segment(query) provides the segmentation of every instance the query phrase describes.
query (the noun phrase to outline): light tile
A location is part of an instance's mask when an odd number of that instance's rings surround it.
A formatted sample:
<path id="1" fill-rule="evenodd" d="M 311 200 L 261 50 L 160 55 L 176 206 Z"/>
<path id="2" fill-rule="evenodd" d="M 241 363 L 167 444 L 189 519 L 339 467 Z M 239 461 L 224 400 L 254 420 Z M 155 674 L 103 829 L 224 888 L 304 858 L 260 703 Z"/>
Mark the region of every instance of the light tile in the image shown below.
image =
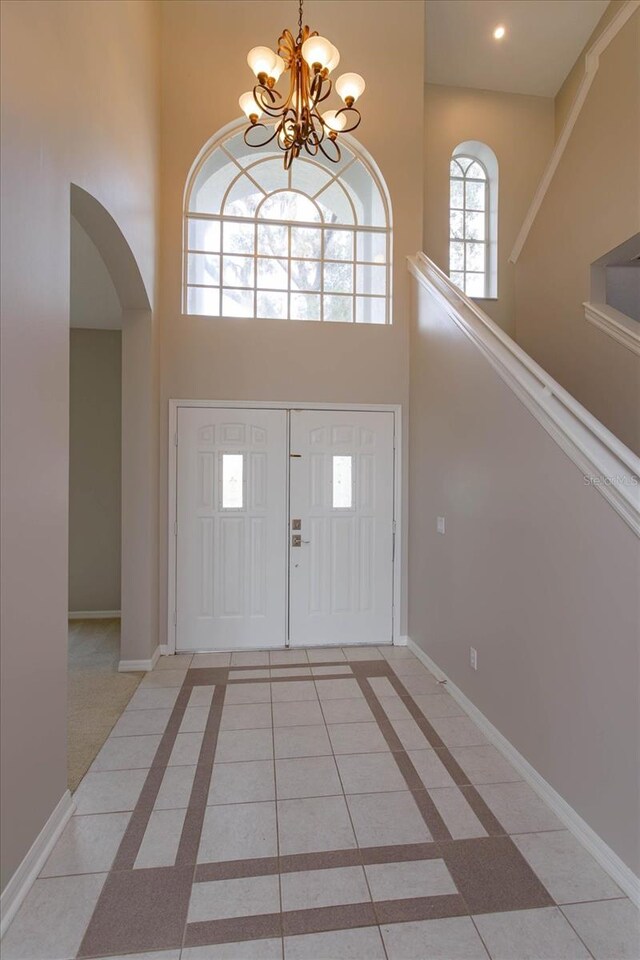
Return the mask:
<path id="1" fill-rule="evenodd" d="M 363 722 L 374 722 L 374 716 L 367 702 L 364 698 L 357 698 L 353 699 L 333 699 L 321 701 L 321 706 L 326 724 L 340 723 Z"/>
<path id="2" fill-rule="evenodd" d="M 420 898 L 454 894 L 458 892 L 444 861 L 438 859 L 366 865 L 365 871 L 373 899 L 377 901 L 392 900 L 402 898 Z"/>
<path id="3" fill-rule="evenodd" d="M 337 795 L 342 795 L 342 788 L 334 759 L 328 756 L 287 759 L 276 759 L 276 779 L 278 799 L 288 799 Z"/>
<path id="4" fill-rule="evenodd" d="M 437 752 L 433 750 L 410 750 L 408 755 L 425 788 L 454 787 L 454 782 L 441 760 Z"/>
<path id="5" fill-rule="evenodd" d="M 129 812 L 71 817 L 40 874 L 41 877 L 50 877 L 79 874 L 109 872 L 130 818 Z"/>
<path id="6" fill-rule="evenodd" d="M 194 655 L 191 664 L 191 669 L 198 668 L 211 668 L 226 667 L 230 665 L 231 659 L 231 652 L 213 652 L 211 653 L 198 653 Z"/>
<path id="7" fill-rule="evenodd" d="M 214 685 L 197 685 L 193 687 L 188 704 L 189 707 L 210 707 L 215 687 Z"/>
<path id="8" fill-rule="evenodd" d="M 132 811 L 135 807 L 148 774 L 146 768 L 122 771 L 112 771 L 101 773 L 87 773 L 74 795 L 77 815 L 82 815 L 108 813 L 123 811 Z"/>
<path id="9" fill-rule="evenodd" d="M 398 695 L 395 689 L 387 677 L 370 677 L 367 681 L 378 698 L 385 697 L 397 697 Z"/>
<path id="10" fill-rule="evenodd" d="M 270 665 L 276 665 L 302 664 L 308 662 L 307 653 L 305 649 L 297 648 L 285 650 L 271 650 L 269 654 Z"/>
<path id="11" fill-rule="evenodd" d="M 181 765 L 166 768 L 154 806 L 155 810 L 186 808 L 189 804 L 196 769 L 196 765 Z"/>
<path id="12" fill-rule="evenodd" d="M 191 706 L 186 708 L 179 730 L 180 733 L 204 732 L 209 714 L 209 707 L 205 706 Z"/>
<path id="13" fill-rule="evenodd" d="M 180 960 L 180 948 L 174 950 L 149 952 L 114 956 L 99 958 L 99 960 Z"/>
<path id="14" fill-rule="evenodd" d="M 361 661 L 382 660 L 384 659 L 377 647 L 371 646 L 350 646 L 348 647 L 343 647 L 343 652 L 347 661 Z"/>
<path id="15" fill-rule="evenodd" d="M 350 699 L 364 697 L 356 679 L 352 678 L 324 680 L 318 678 L 315 682 L 320 701 L 335 699 Z"/>
<path id="16" fill-rule="evenodd" d="M 418 695 L 413 698 L 416 704 L 427 719 L 455 716 L 464 716 L 464 711 L 450 695 L 443 691 L 424 695 Z"/>
<path id="17" fill-rule="evenodd" d="M 236 917 L 278 913 L 280 909 L 280 899 L 279 878 L 276 874 L 268 876 L 253 877 L 194 883 L 192 890 L 187 921 L 191 923 Z"/>
<path id="18" fill-rule="evenodd" d="M 346 664 L 336 664 L 332 665 L 327 665 L 311 666 L 311 672 L 314 677 L 335 676 L 343 674 L 353 676 L 353 671 L 350 665 Z"/>
<path id="19" fill-rule="evenodd" d="M 545 833 L 533 833 L 512 837 L 513 841 L 554 899 L 558 904 L 602 900 L 623 897 L 622 891 L 569 831 L 553 831 Z"/>
<path id="20" fill-rule="evenodd" d="M 132 710 L 125 710 L 120 717 L 113 729 L 110 736 L 114 738 L 121 737 L 152 735 L 159 735 L 163 734 L 172 712 L 172 708 L 162 708 L 160 709 Z"/>
<path id="21" fill-rule="evenodd" d="M 523 833 L 562 829 L 563 825 L 549 808 L 525 782 L 477 785 L 478 791 L 502 825 L 507 833 Z"/>
<path id="22" fill-rule="evenodd" d="M 380 703 L 389 719 L 394 720 L 411 720 L 412 717 L 406 705 L 405 700 L 395 695 L 391 696 L 385 696 L 379 698 Z"/>
<path id="23" fill-rule="evenodd" d="M 193 654 L 175 654 L 173 655 L 166 655 L 160 656 L 155 666 L 155 670 L 169 669 L 172 670 L 187 670 L 190 666 L 193 658 Z"/>
<path id="24" fill-rule="evenodd" d="M 636 960 L 640 955 L 640 912 L 627 898 L 623 899 L 563 906 L 562 911 L 591 952 L 595 960 Z"/>
<path id="25" fill-rule="evenodd" d="M 359 846 L 377 846 L 427 842 L 431 840 L 431 836 L 411 794 L 407 791 L 397 792 L 348 795 L 347 800 Z"/>
<path id="26" fill-rule="evenodd" d="M 378 927 L 363 927 L 359 928 L 288 937 L 284 939 L 285 960 L 345 960 L 385 960 L 385 953 Z"/>
<path id="27" fill-rule="evenodd" d="M 181 687 L 185 680 L 187 671 L 185 669 L 181 670 L 171 669 L 164 669 L 147 673 L 141 682 L 140 689 Z"/>
<path id="28" fill-rule="evenodd" d="M 139 686 L 128 703 L 125 712 L 134 711 L 145 709 L 156 709 L 173 708 L 177 699 L 179 692 L 179 688 L 175 687 L 167 688 L 152 688 Z"/>
<path id="29" fill-rule="evenodd" d="M 413 698 L 417 696 L 432 695 L 438 695 L 442 693 L 446 690 L 433 676 L 427 673 L 415 675 L 413 671 L 411 675 L 398 675 L 398 678 L 402 684 L 405 690 L 404 695 L 408 694 Z M 404 661 L 400 661 L 397 663 L 404 663 Z"/>
<path id="30" fill-rule="evenodd" d="M 408 660 L 412 661 L 416 664 L 420 663 L 415 656 L 406 645 L 388 645 L 378 647 L 379 651 L 385 660 L 389 662 L 399 660 Z"/>
<path id="31" fill-rule="evenodd" d="M 322 725 L 325 721 L 318 701 L 314 700 L 287 702 L 273 702 L 273 727 L 294 726 L 317 724 Z"/>
<path id="32" fill-rule="evenodd" d="M 265 651 L 241 651 L 239 652 L 233 652 L 231 656 L 231 666 L 269 666 L 269 653 Z"/>
<path id="33" fill-rule="evenodd" d="M 452 748 L 478 745 L 487 743 L 486 738 L 475 724 L 467 716 L 452 716 L 454 717 L 434 718 L 430 723 L 447 747 Z"/>
<path id="34" fill-rule="evenodd" d="M 457 917 L 386 925 L 381 927 L 388 960 L 488 960 L 488 955 L 471 919 L 467 917 Z M 520 956 L 512 955 L 509 960 L 521 960 Z"/>
<path id="35" fill-rule="evenodd" d="M 312 670 L 310 666 L 302 667 L 294 667 L 281 666 L 277 667 L 272 667 L 270 671 L 271 680 L 286 678 L 303 677 L 312 678 Z"/>
<path id="36" fill-rule="evenodd" d="M 462 793 L 456 786 L 430 790 L 428 792 L 454 840 L 488 836 L 487 833 L 470 806 Z"/>
<path id="37" fill-rule="evenodd" d="M 200 947 L 184 948 L 181 955 L 181 960 L 282 960 L 283 954 L 282 940 L 278 938 L 224 943 Z"/>
<path id="38" fill-rule="evenodd" d="M 215 862 L 263 857 L 272 857 L 277 855 L 277 837 L 275 804 L 270 802 L 211 806 L 206 808 L 198 855 L 198 863 Z"/>
<path id="39" fill-rule="evenodd" d="M 305 757 L 331 755 L 332 749 L 325 725 L 314 725 L 274 728 L 275 755 L 278 759 L 294 757 Z"/>
<path id="40" fill-rule="evenodd" d="M 367 753 L 338 756 L 336 760 L 345 793 L 349 794 L 406 790 L 407 784 L 391 753 Z"/>
<path id="41" fill-rule="evenodd" d="M 147 736 L 119 737 L 110 737 L 104 744 L 90 768 L 90 772 L 94 773 L 112 770 L 141 769 L 150 767 L 161 740 L 160 735 L 151 735 Z"/>
<path id="42" fill-rule="evenodd" d="M 134 865 L 136 869 L 171 866 L 175 863 L 186 813 L 186 809 L 160 809 L 152 812 Z"/>
<path id="43" fill-rule="evenodd" d="M 267 728 L 271 729 L 272 721 L 271 703 L 264 703 L 229 705 L 225 703 L 222 712 L 220 730 L 235 730 Z"/>
<path id="44" fill-rule="evenodd" d="M 207 804 L 229 804 L 275 800 L 274 766 L 272 759 L 255 761 L 228 763 L 214 763 Z"/>
<path id="45" fill-rule="evenodd" d="M 197 733 L 178 733 L 168 763 L 169 766 L 180 765 L 193 765 L 198 763 L 199 759 L 203 736 L 202 732 Z"/>
<path id="46" fill-rule="evenodd" d="M 431 749 L 431 745 L 415 720 L 412 718 L 408 720 L 391 720 L 391 723 L 405 750 L 414 750 Z"/>
<path id="47" fill-rule="evenodd" d="M 225 704 L 237 704 L 271 702 L 271 687 L 270 683 L 252 682 L 232 685 L 227 687 L 225 699 Z"/>
<path id="48" fill-rule="evenodd" d="M 469 782 L 475 784 L 513 782 L 523 780 L 520 775 L 492 744 L 455 748 L 451 750 L 452 755 L 467 775 Z"/>
<path id="49" fill-rule="evenodd" d="M 288 701 L 313 701 L 317 700 L 317 695 L 315 685 L 312 680 L 303 680 L 297 681 L 284 681 L 272 684 L 272 700 L 274 703 Z"/>
<path id="50" fill-rule="evenodd" d="M 219 732 L 215 758 L 216 763 L 234 762 L 254 760 L 267 760 L 273 758 L 273 736 L 270 729 L 261 728 L 256 730 L 225 730 Z"/>
<path id="51" fill-rule="evenodd" d="M 373 722 L 369 723 L 329 724 L 327 728 L 333 749 L 335 754 L 348 754 L 378 752 L 389 752 L 389 747 L 377 723 Z"/>
<path id="52" fill-rule="evenodd" d="M 345 661 L 346 659 L 340 647 L 324 647 L 320 648 L 307 648 L 307 656 L 310 663 L 320 663 Z"/>
<path id="53" fill-rule="evenodd" d="M 308 799 L 278 800 L 278 817 L 280 852 L 281 855 L 322 851 L 339 849 L 356 848 L 356 842 L 344 797 L 332 796 Z"/>
<path id="54" fill-rule="evenodd" d="M 476 916 L 474 921 L 493 960 L 578 960 L 588 960 L 591 955 L 557 907 L 552 907 L 534 910 L 520 910 Z M 622 960 L 621 954 L 607 952 L 607 960 Z"/>
<path id="55" fill-rule="evenodd" d="M 362 866 L 347 867 L 306 871 L 281 874 L 282 911 L 298 910 L 329 906 L 367 902 L 371 900 Z"/>
<path id="56" fill-rule="evenodd" d="M 76 956 L 106 878 L 106 873 L 40 879 L 36 880 L 10 926 L 2 941 L 2 960 L 70 960 Z"/>

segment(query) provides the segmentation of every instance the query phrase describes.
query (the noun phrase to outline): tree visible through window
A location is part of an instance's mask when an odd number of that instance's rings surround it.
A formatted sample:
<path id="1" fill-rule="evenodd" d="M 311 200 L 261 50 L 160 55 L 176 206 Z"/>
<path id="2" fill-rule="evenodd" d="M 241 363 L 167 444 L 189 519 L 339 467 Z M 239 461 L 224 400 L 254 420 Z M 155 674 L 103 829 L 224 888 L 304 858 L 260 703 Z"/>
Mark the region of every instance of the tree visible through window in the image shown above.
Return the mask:
<path id="1" fill-rule="evenodd" d="M 199 164 L 188 187 L 185 220 L 184 312 L 211 316 L 273 318 L 371 323 L 390 323 L 391 222 L 383 186 L 369 165 L 346 145 L 342 147 L 342 160 L 336 165 L 322 158 L 298 158 L 289 171 L 284 170 L 281 152 L 272 146 L 259 149 L 246 147 L 240 132 L 216 142 Z"/>
<path id="2" fill-rule="evenodd" d="M 489 295 L 490 251 L 489 222 L 489 180 L 486 168 L 480 160 L 472 156 L 458 155 L 450 160 L 450 191 L 449 272 L 451 280 L 469 296 L 482 298 Z"/>

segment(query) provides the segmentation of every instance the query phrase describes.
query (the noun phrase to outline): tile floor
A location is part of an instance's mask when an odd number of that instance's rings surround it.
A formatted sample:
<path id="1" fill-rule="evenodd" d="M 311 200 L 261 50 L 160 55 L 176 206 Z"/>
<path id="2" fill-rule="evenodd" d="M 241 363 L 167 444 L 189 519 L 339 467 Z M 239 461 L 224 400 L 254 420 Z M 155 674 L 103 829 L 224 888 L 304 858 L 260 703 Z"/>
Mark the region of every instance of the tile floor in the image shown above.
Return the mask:
<path id="1" fill-rule="evenodd" d="M 460 709 L 446 691 L 406 648 L 322 649 L 167 657 L 143 680 L 75 794 L 76 810 L 2 943 L 2 960 L 65 960 L 108 957 L 135 960 L 576 960 L 639 960 L 640 915 L 625 896 Z"/>

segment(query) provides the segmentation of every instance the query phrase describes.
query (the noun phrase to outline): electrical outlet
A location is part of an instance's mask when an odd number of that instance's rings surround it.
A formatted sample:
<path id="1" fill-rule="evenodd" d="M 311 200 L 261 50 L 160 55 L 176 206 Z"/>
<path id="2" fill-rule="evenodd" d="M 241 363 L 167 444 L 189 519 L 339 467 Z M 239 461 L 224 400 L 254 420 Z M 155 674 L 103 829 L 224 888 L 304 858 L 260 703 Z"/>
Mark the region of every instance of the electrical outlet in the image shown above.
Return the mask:
<path id="1" fill-rule="evenodd" d="M 438 534 L 445 535 L 445 518 L 440 515 L 437 519 L 437 530 Z"/>
<path id="2" fill-rule="evenodd" d="M 474 647 L 470 647 L 470 665 L 473 670 L 478 670 L 478 658 L 477 651 Z"/>

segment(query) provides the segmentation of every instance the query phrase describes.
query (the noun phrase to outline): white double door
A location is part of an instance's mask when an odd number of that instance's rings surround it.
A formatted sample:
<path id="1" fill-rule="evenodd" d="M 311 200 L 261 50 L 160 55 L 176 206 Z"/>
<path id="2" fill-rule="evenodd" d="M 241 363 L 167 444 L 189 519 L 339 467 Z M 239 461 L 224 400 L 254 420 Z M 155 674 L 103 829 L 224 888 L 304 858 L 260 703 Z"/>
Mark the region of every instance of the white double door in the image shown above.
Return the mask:
<path id="1" fill-rule="evenodd" d="M 178 408 L 177 435 L 176 568 L 176 650 L 276 648 L 292 646 L 390 642 L 392 638 L 394 519 L 394 414 L 390 412 L 335 410 L 300 410 L 185 406 Z"/>

